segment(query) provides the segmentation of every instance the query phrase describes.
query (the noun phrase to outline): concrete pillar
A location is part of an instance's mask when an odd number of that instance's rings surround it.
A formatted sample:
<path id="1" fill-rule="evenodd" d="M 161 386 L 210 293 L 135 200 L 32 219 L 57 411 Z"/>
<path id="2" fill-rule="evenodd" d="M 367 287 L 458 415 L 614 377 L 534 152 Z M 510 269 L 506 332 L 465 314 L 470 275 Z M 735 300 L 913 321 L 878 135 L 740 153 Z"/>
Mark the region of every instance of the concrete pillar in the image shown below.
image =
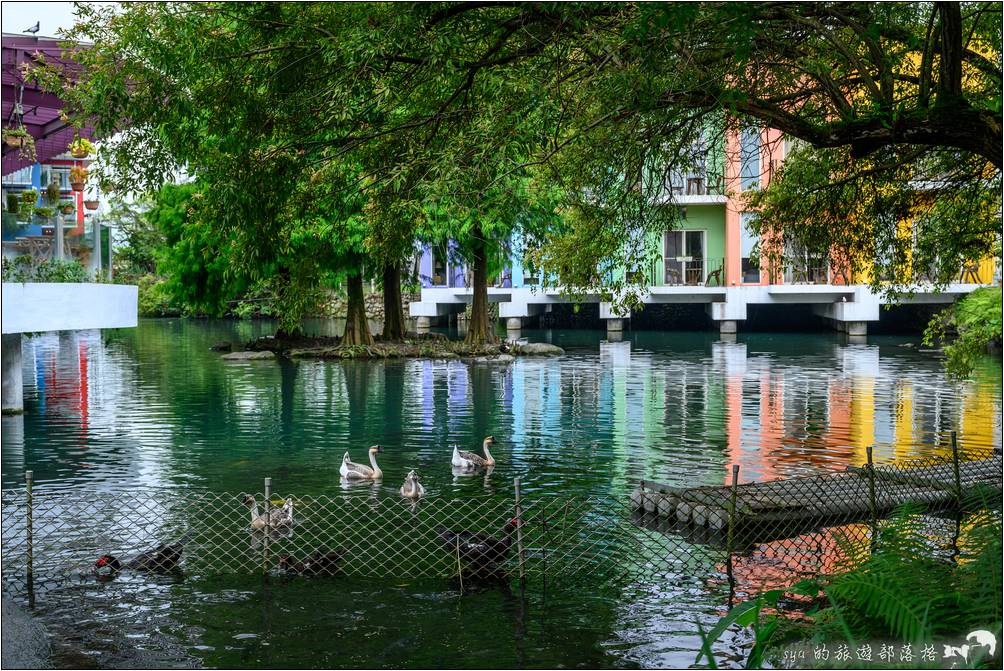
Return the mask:
<path id="1" fill-rule="evenodd" d="M 614 318 L 606 320 L 607 329 L 608 333 L 611 332 L 623 332 L 624 328 L 624 319 L 620 318 Z"/>
<path id="2" fill-rule="evenodd" d="M 608 330 L 606 334 L 606 338 L 607 342 L 612 342 L 616 343 L 623 342 L 624 337 L 624 333 L 620 330 L 616 331 Z"/>
<path id="3" fill-rule="evenodd" d="M 843 323 L 843 330 L 850 336 L 866 336 L 868 331 L 867 322 L 863 321 L 849 321 Z"/>
<path id="4" fill-rule="evenodd" d="M 416 332 L 423 333 L 428 332 L 431 327 L 431 319 L 426 316 L 421 316 L 416 318 L 415 322 Z"/>
<path id="5" fill-rule="evenodd" d="M 723 320 L 719 322 L 720 334 L 737 334 L 737 320 Z"/>
<path id="6" fill-rule="evenodd" d="M 113 229 L 109 228 L 108 255 L 108 262 L 107 277 L 108 281 L 113 281 Z"/>
<path id="7" fill-rule="evenodd" d="M 96 278 L 100 273 L 102 268 L 101 247 L 101 224 L 96 216 L 92 216 L 92 224 L 94 243 L 91 256 L 90 269 L 92 277 Z"/>
<path id="8" fill-rule="evenodd" d="M 64 218 L 61 212 L 57 212 L 55 222 L 55 230 L 54 235 L 55 243 L 54 258 L 58 260 L 64 260 L 64 235 L 63 226 Z"/>
<path id="9" fill-rule="evenodd" d="M 17 414 L 23 412 L 23 387 L 22 364 L 22 334 L 16 333 L 14 334 L 3 334 L 0 344 L 2 348 L 2 414 Z"/>
<path id="10" fill-rule="evenodd" d="M 510 342 L 518 341 L 521 337 L 522 318 L 518 317 L 510 317 L 506 319 L 506 340 Z"/>

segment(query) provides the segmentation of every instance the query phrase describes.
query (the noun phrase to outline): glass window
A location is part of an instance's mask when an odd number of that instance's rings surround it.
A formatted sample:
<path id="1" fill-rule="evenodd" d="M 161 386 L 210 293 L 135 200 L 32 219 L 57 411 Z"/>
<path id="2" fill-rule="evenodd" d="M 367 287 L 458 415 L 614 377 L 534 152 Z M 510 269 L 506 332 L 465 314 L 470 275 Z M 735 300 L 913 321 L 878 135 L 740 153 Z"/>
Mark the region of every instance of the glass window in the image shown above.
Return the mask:
<path id="1" fill-rule="evenodd" d="M 759 188 L 760 184 L 760 133 L 758 129 L 748 129 L 741 132 L 740 140 L 740 152 L 741 166 L 740 173 L 741 191 Z"/>
<path id="2" fill-rule="evenodd" d="M 740 245 L 742 277 L 742 282 L 747 283 L 756 283 L 761 281 L 760 271 L 758 263 L 752 259 L 753 250 L 759 239 L 753 231 L 751 227 L 751 222 L 755 218 L 755 214 L 750 212 L 741 213 L 741 232 Z"/>
<path id="3" fill-rule="evenodd" d="M 432 252 L 433 257 L 432 261 L 432 283 L 436 285 L 447 284 L 447 245 L 443 243 L 434 246 Z"/>

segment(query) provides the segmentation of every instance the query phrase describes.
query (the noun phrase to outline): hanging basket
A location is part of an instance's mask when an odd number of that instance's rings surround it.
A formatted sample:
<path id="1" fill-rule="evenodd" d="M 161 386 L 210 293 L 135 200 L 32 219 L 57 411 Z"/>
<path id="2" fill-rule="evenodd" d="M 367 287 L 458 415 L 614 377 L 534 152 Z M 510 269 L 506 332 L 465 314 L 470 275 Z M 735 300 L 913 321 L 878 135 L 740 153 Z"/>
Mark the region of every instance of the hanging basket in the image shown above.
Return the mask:
<path id="1" fill-rule="evenodd" d="M 87 150 L 80 148 L 75 148 L 70 151 L 71 156 L 77 159 L 81 159 L 85 158 L 90 154 Z"/>
<path id="2" fill-rule="evenodd" d="M 72 206 L 63 206 L 62 208 L 61 206 L 61 211 L 64 215 L 68 215 L 73 213 L 75 208 Z"/>
<path id="3" fill-rule="evenodd" d="M 83 203 L 86 209 L 90 210 L 94 210 L 98 209 L 99 205 L 99 200 L 85 200 Z"/>
<path id="4" fill-rule="evenodd" d="M 83 180 L 79 181 L 71 181 L 70 183 L 73 191 L 83 191 L 85 182 Z"/>
<path id="5" fill-rule="evenodd" d="M 25 138 L 17 136 L 12 136 L 8 135 L 3 138 L 5 142 L 8 146 L 15 147 L 22 147 L 25 141 Z"/>

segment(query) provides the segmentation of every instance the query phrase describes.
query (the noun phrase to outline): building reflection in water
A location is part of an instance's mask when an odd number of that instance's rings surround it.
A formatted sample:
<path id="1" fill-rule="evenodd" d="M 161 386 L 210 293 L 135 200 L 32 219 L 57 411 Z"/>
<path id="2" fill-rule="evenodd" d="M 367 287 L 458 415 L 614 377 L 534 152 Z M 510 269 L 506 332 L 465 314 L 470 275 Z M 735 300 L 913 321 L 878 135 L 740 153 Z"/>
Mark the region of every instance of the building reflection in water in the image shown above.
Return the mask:
<path id="1" fill-rule="evenodd" d="M 639 349 L 634 339 L 599 342 L 598 349 L 558 358 L 523 358 L 508 366 L 424 360 L 362 366 L 402 365 L 404 370 L 390 378 L 373 370 L 353 372 L 351 389 L 342 362 L 315 364 L 285 376 L 233 367 L 218 372 L 219 395 L 227 400 L 216 423 L 222 432 L 230 424 L 246 435 L 269 429 L 275 398 L 282 397 L 283 430 L 293 442 L 305 423 L 318 424 L 329 435 L 347 421 L 349 441 L 369 440 L 385 411 L 386 379 L 401 380 L 402 409 L 395 427 L 385 427 L 398 441 L 443 446 L 459 440 L 476 450 L 482 430 L 504 440 L 514 470 L 528 473 L 547 465 L 560 477 L 563 460 L 595 477 L 604 473 L 619 492 L 641 477 L 674 484 L 720 484 L 729 482 L 732 464 L 739 464 L 741 481 L 765 480 L 837 469 L 864 463 L 866 446 L 874 445 L 878 461 L 898 461 L 921 455 L 950 454 L 947 433 L 956 429 L 963 448 L 1000 446 L 1001 399 L 985 385 L 947 383 L 938 363 L 893 354 L 882 358 L 879 347 L 810 339 L 801 350 L 772 349 L 771 341 L 746 338 L 743 342 L 701 341 L 676 351 Z M 103 431 L 129 432 L 130 427 L 117 420 L 121 404 L 110 400 L 137 397 L 139 383 L 121 354 L 111 359 L 98 331 L 36 337 L 24 348 L 29 411 L 73 426 L 79 449 L 93 443 L 96 420 Z M 166 418 L 162 415 L 138 418 L 154 428 L 166 425 L 182 433 L 189 418 L 181 414 Z M 135 444 L 163 443 L 163 435 L 150 432 L 138 436 Z M 163 385 L 178 385 L 185 378 L 165 371 Z M 16 430 L 4 438 L 4 449 L 17 450 Z M 343 420 L 342 399 L 348 396 L 354 417 Z M 365 422 L 359 422 L 359 406 L 364 406 Z"/>

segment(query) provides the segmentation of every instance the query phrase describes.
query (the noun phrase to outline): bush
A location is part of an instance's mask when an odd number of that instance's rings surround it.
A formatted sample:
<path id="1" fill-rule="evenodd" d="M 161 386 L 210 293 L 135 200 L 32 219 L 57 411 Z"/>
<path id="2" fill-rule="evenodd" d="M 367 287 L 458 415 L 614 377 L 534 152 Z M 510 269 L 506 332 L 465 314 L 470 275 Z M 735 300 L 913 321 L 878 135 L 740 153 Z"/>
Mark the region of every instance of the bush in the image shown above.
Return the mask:
<path id="1" fill-rule="evenodd" d="M 924 343 L 930 345 L 938 341 L 945 342 L 946 368 L 949 374 L 956 377 L 965 377 L 971 374 L 979 358 L 986 354 L 989 346 L 1000 346 L 1002 335 L 1002 291 L 1000 287 L 982 287 L 964 297 L 932 318 L 924 334 Z"/>
<path id="2" fill-rule="evenodd" d="M 3 282 L 18 282 L 22 283 L 33 282 L 74 283 L 86 282 L 90 280 L 87 270 L 78 262 L 74 260 L 61 260 L 43 259 L 37 262 L 29 256 L 20 256 L 4 263 L 2 275 Z"/>
<path id="3" fill-rule="evenodd" d="M 140 317 L 156 317 L 179 316 L 182 312 L 175 304 L 167 288 L 166 281 L 152 274 L 136 277 L 138 288 L 138 312 Z"/>

